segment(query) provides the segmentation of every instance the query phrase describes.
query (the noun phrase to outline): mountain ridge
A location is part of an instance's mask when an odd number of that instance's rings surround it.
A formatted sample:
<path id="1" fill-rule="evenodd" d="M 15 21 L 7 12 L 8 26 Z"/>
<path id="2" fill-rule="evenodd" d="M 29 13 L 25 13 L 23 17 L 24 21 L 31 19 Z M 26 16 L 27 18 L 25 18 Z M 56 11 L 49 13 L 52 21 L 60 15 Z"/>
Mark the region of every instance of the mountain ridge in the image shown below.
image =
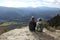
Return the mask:
<path id="1" fill-rule="evenodd" d="M 35 16 L 36 19 L 40 17 L 44 18 L 46 20 L 51 18 L 57 15 L 58 13 L 59 11 L 60 13 L 60 9 L 59 8 L 55 8 L 43 7 L 31 8 L 33 7 L 21 8 L 16 8 L 8 7 L 4 7 L 0 6 L 0 19 L 7 20 L 6 18 L 8 18 L 13 19 L 11 18 L 15 19 L 13 18 L 17 19 L 25 18 L 23 19 L 27 18 L 30 19 L 32 17 L 30 16 Z M 21 18 L 19 18 L 19 17 L 20 17 Z"/>

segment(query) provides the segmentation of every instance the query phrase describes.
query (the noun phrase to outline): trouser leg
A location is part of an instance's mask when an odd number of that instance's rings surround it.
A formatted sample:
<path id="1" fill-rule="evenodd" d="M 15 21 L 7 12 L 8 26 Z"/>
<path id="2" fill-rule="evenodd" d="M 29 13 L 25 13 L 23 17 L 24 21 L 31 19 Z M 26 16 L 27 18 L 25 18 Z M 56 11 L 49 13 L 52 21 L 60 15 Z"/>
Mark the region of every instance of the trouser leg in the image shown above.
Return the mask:
<path id="1" fill-rule="evenodd" d="M 43 27 L 41 27 L 41 32 L 43 32 Z"/>

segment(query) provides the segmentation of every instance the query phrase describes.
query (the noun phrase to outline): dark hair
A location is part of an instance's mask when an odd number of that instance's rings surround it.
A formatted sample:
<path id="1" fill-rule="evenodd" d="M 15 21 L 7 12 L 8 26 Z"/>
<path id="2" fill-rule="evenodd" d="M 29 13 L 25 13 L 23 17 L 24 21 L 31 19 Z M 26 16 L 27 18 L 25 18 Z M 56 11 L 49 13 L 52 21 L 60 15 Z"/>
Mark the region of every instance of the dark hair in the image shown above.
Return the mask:
<path id="1" fill-rule="evenodd" d="M 42 19 L 40 18 L 38 18 L 38 21 L 42 21 Z"/>
<path id="2" fill-rule="evenodd" d="M 35 19 L 33 15 L 31 19 L 32 20 L 34 20 Z"/>
<path id="3" fill-rule="evenodd" d="M 42 21 L 42 19 L 39 19 L 39 21 Z"/>
<path id="4" fill-rule="evenodd" d="M 30 21 L 34 22 L 35 20 L 34 16 L 32 16 Z"/>

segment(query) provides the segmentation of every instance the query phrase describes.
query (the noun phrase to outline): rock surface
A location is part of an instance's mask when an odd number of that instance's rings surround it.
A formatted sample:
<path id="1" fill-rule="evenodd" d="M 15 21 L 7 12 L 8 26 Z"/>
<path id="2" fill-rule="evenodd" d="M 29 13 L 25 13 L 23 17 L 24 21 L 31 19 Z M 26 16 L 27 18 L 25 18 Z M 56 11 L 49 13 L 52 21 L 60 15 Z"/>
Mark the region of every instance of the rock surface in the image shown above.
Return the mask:
<path id="1" fill-rule="evenodd" d="M 0 40 L 60 40 L 55 38 L 54 37 L 49 35 L 44 28 L 44 32 L 36 32 L 38 31 L 33 32 L 29 31 L 28 25 L 27 27 L 23 27 L 19 29 L 17 28 L 18 29 L 14 29 L 2 34 L 1 36 L 0 34 Z"/>

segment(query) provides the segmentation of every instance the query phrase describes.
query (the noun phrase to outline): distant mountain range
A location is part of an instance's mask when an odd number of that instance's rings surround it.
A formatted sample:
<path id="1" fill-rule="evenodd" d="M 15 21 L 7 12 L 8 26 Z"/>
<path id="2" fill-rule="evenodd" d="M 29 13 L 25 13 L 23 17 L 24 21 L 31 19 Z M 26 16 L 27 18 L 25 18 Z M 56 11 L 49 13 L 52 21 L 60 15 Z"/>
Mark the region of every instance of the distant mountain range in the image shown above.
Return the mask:
<path id="1" fill-rule="evenodd" d="M 0 6 L 0 21 L 3 20 L 8 20 L 17 19 L 24 20 L 24 21 L 31 18 L 31 16 L 35 16 L 36 20 L 38 18 L 44 18 L 42 19 L 47 20 L 55 16 L 60 12 L 60 8 L 55 8 L 43 7 L 31 8 L 32 7 L 24 8 L 15 8 L 3 7 Z"/>

